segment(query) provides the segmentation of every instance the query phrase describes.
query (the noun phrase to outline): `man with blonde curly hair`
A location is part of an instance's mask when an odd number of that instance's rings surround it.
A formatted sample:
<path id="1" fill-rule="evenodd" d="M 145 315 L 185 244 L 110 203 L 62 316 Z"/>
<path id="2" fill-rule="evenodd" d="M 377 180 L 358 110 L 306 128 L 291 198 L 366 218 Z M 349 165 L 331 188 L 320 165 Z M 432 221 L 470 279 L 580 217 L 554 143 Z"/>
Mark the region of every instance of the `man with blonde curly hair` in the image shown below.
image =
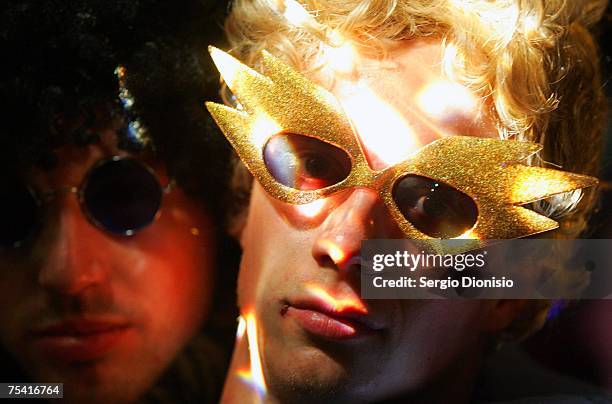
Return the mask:
<path id="1" fill-rule="evenodd" d="M 292 71 L 279 66 L 271 54 L 330 92 L 346 114 L 370 169 L 380 173 L 438 139 L 459 136 L 524 140 L 543 144 L 543 153 L 529 162 L 533 165 L 553 164 L 573 172 L 596 176 L 605 109 L 596 48 L 589 30 L 600 18 L 607 1 L 516 1 L 452 0 L 418 1 L 236 0 L 226 25 L 233 55 L 262 74 L 251 73 L 253 93 L 278 110 L 276 116 L 302 128 L 315 123 L 334 136 L 346 128 L 311 103 L 295 99 L 281 91 L 261 96 L 261 92 L 282 73 L 294 78 Z M 356 156 L 346 157 L 338 142 L 318 143 L 311 136 L 257 120 L 251 128 L 254 139 L 262 132 L 279 132 L 263 148 L 262 164 L 256 165 L 257 154 L 240 154 L 259 181 L 254 183 L 243 165 L 237 164 L 234 178 L 238 200 L 241 194 L 248 205 L 234 223 L 244 251 L 238 285 L 239 306 L 249 328 L 250 358 L 246 338 L 239 338 L 224 395 L 224 402 L 242 402 L 252 391 L 239 377 L 250 360 L 252 380 L 258 380 L 259 393 L 267 391 L 266 402 L 374 402 L 395 399 L 405 402 L 470 402 L 485 353 L 499 337 L 520 338 L 543 324 L 549 302 L 517 300 L 479 301 L 361 300 L 359 293 L 361 240 L 403 238 L 407 235 L 372 185 L 340 188 L 311 202 L 308 191 L 332 188 L 348 176 Z M 594 198 L 591 193 L 566 192 L 534 205 L 533 209 L 559 222 L 559 228 L 547 237 L 574 238 L 583 230 Z M 444 213 L 461 204 L 455 200 L 438 211 L 427 208 L 427 194 L 412 206 L 411 214 L 427 228 L 452 228 L 463 218 Z M 225 131 L 239 130 L 244 114 L 208 106 Z M 226 92 L 227 103 L 242 111 L 258 110 L 249 97 Z M 307 94 L 311 87 L 296 79 L 295 94 Z M 226 57 L 212 50 L 218 66 Z M 285 191 L 271 180 L 303 193 Z M 316 102 L 333 104 L 324 93 Z M 238 86 L 223 74 L 229 88 Z M 233 147 L 245 151 L 244 140 Z"/>

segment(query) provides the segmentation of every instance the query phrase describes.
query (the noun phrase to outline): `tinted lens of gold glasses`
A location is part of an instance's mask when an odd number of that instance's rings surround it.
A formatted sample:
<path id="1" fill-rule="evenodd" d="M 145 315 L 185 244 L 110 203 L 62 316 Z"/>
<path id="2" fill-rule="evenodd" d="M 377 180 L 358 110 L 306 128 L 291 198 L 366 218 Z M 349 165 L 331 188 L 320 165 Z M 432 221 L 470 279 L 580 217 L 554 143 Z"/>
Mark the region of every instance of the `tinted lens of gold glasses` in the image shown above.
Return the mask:
<path id="1" fill-rule="evenodd" d="M 431 237 L 445 239 L 459 236 L 474 227 L 478 217 L 478 209 L 476 203 L 466 194 L 446 184 L 418 175 L 406 175 L 396 181 L 393 190 L 393 198 L 398 208 L 407 220 L 423 233 Z"/>
<path id="2" fill-rule="evenodd" d="M 291 133 L 282 133 L 272 137 L 266 144 L 263 151 L 265 165 L 274 179 L 288 187 L 300 190 L 313 190 L 325 188 L 338 183 L 345 179 L 351 172 L 351 159 L 343 150 L 331 144 L 312 137 Z"/>

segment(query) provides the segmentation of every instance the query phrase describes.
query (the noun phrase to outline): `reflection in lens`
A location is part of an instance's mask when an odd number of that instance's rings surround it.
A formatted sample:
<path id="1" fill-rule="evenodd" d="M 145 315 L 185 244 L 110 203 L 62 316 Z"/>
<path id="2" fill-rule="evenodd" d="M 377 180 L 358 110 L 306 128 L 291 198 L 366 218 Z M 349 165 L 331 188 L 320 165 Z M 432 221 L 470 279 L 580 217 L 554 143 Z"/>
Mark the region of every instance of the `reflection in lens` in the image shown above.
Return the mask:
<path id="1" fill-rule="evenodd" d="M 393 191 L 393 198 L 397 206 L 406 219 L 412 223 L 419 231 L 431 237 L 444 239 L 460 236 L 474 226 L 478 217 L 478 209 L 476 203 L 466 194 L 446 184 L 419 175 L 407 175 L 396 182 Z"/>
<path id="2" fill-rule="evenodd" d="M 264 147 L 264 162 L 271 175 L 279 182 L 288 187 L 301 190 L 310 190 L 321 189 L 339 183 L 349 175 L 351 168 L 351 159 L 342 149 L 323 141 L 307 136 L 289 133 L 282 133 L 271 138 Z"/>
<path id="3" fill-rule="evenodd" d="M 129 235 L 152 222 L 161 205 L 162 191 L 159 183 L 153 173 L 136 160 L 126 159 L 114 159 L 92 170 L 88 178 L 83 194 L 83 202 L 90 217 L 111 233 L 122 235 Z"/>
<path id="4" fill-rule="evenodd" d="M 29 237 L 35 232 L 39 221 L 39 212 L 37 203 L 33 195 L 25 185 L 12 183 L 14 184 L 6 184 L 0 191 L 0 247 L 18 247 Z"/>

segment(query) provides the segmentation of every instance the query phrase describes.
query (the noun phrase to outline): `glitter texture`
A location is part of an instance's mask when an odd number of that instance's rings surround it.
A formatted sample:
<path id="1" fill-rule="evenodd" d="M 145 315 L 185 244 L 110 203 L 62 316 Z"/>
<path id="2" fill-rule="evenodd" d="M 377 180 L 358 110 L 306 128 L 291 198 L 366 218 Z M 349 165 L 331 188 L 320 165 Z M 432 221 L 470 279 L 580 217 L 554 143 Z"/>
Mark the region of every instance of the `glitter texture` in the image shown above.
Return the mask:
<path id="1" fill-rule="evenodd" d="M 282 201 L 293 204 L 306 204 L 351 187 L 367 187 L 378 191 L 393 217 L 407 238 L 417 240 L 433 240 L 418 230 L 401 214 L 392 197 L 393 187 L 397 180 L 408 174 L 420 175 L 449 185 L 467 194 L 476 202 L 479 211 L 478 220 L 472 229 L 459 238 L 469 239 L 456 252 L 479 247 L 484 240 L 519 238 L 555 229 L 558 225 L 556 221 L 519 206 L 561 193 L 592 186 L 597 183 L 596 178 L 546 168 L 525 166 L 521 162 L 541 149 L 540 145 L 529 142 L 472 137 L 452 136 L 435 141 L 417 151 L 404 161 L 380 171 L 371 170 L 354 131 L 340 104 L 331 93 L 315 84 L 268 53 L 263 51 L 263 65 L 267 76 L 254 71 L 226 53 L 211 47 L 210 52 L 225 81 L 242 106 L 241 110 L 210 102 L 206 103 L 207 108 L 246 166 L 269 194 Z M 273 178 L 264 164 L 263 149 L 269 137 L 284 132 L 310 136 L 334 145 L 345 151 L 352 161 L 351 173 L 342 181 L 324 189 L 302 191 L 286 187 Z"/>

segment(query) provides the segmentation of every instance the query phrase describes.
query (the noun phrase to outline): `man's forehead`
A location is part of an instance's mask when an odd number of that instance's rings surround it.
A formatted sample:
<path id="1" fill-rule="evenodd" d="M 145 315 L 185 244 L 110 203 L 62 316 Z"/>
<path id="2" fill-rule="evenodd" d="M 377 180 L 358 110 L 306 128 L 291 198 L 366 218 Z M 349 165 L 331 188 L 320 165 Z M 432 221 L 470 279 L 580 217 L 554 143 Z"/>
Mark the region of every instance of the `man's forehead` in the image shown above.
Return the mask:
<path id="1" fill-rule="evenodd" d="M 443 137 L 453 135 L 496 137 L 497 133 L 491 116 L 485 113 L 485 106 L 481 98 L 468 88 L 444 76 L 442 60 L 442 44 L 439 39 L 400 41 L 384 58 L 373 58 L 352 52 L 353 62 L 352 71 L 327 70 L 332 77 L 330 90 L 339 100 L 351 120 L 368 156 L 371 165 L 377 170 L 406 159 L 409 155 L 429 143 Z"/>
<path id="2" fill-rule="evenodd" d="M 54 188 L 68 186 L 77 186 L 83 181 L 84 177 L 88 171 L 94 164 L 102 159 L 118 155 L 128 155 L 129 153 L 123 150 L 118 147 L 118 137 L 116 131 L 111 128 L 98 131 L 99 136 L 99 140 L 93 143 L 81 146 L 72 144 L 66 144 L 59 147 L 52 152 L 57 162 L 51 169 L 38 168 L 34 168 L 29 176 L 30 181 L 36 186 L 44 188 L 49 187 Z"/>

